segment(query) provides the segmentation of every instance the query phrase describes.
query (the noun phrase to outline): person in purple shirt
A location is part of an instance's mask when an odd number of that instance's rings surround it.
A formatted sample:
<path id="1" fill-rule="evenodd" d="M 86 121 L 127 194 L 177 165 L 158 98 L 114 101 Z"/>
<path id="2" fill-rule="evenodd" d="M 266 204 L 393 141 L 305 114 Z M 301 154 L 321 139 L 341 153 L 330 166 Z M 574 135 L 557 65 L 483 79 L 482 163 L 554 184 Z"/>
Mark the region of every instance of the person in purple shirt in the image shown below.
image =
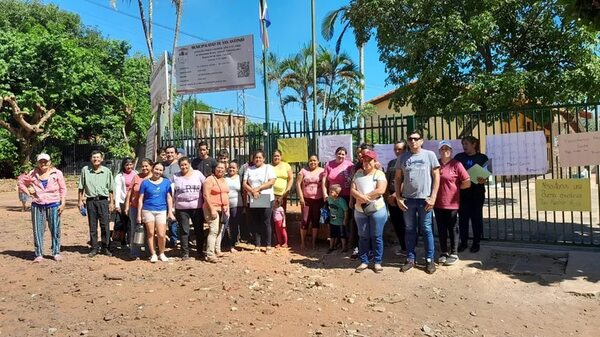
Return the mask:
<path id="1" fill-rule="evenodd" d="M 180 237 L 182 254 L 182 260 L 189 260 L 189 246 L 190 222 L 193 224 L 196 239 L 197 255 L 199 259 L 203 258 L 202 249 L 205 239 L 202 219 L 204 219 L 202 208 L 203 201 L 202 190 L 202 186 L 206 178 L 200 171 L 192 169 L 189 158 L 185 157 L 181 157 L 178 162 L 180 168 L 180 172 L 174 174 L 171 179 L 174 191 L 175 216 L 179 225 L 178 232 Z"/>

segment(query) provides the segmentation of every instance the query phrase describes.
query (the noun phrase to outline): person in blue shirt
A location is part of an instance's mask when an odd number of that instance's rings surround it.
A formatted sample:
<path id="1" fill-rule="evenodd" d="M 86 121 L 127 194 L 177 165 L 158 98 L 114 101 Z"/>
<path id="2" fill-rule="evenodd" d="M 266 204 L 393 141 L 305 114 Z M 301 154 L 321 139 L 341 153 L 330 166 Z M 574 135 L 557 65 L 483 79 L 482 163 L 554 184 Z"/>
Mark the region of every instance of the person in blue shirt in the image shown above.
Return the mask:
<path id="1" fill-rule="evenodd" d="M 154 164 L 152 171 L 152 176 L 148 179 L 143 181 L 140 187 L 139 195 L 138 208 L 142 212 L 138 212 L 137 222 L 145 224 L 149 250 L 151 253 L 150 261 L 153 263 L 159 260 L 165 262 L 169 261 L 164 253 L 166 242 L 166 231 L 167 217 L 174 221 L 173 208 L 173 199 L 171 193 L 171 182 L 163 177 L 164 165 L 159 162 Z M 157 233 L 159 255 L 156 255 L 154 237 Z"/>

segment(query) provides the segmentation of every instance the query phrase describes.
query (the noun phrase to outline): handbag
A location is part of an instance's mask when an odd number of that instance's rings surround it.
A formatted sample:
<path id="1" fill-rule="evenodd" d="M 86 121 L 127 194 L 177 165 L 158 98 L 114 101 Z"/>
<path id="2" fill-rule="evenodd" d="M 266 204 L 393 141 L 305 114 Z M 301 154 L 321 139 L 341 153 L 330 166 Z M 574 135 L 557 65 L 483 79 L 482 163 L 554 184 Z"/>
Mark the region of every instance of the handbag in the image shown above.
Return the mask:
<path id="1" fill-rule="evenodd" d="M 257 198 L 250 197 L 250 199 L 249 204 L 250 208 L 270 208 L 271 206 L 271 195 L 269 194 L 259 194 L 259 197 Z M 267 175 L 267 170 L 268 170 L 265 166 L 265 176 L 264 181 L 266 181 Z"/>
<path id="2" fill-rule="evenodd" d="M 379 199 L 371 201 L 370 202 L 361 204 L 362 209 L 365 216 L 369 216 L 372 215 L 378 211 L 377 206 L 377 202 Z"/>
<path id="3" fill-rule="evenodd" d="M 219 192 L 221 203 L 221 212 L 219 222 L 224 225 L 227 224 L 227 223 L 229 219 L 229 215 L 225 212 L 223 204 L 224 204 L 222 198 L 222 191 L 220 187 L 220 185 L 216 177 L 214 176 L 213 176 L 219 189 L 220 194 Z"/>

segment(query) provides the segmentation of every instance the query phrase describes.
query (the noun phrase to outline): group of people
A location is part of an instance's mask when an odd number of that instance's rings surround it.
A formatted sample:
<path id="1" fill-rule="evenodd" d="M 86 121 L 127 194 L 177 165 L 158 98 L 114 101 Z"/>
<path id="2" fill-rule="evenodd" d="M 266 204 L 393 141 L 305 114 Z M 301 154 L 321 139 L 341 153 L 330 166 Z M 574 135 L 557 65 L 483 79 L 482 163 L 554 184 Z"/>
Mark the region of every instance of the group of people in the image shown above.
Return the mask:
<path id="1" fill-rule="evenodd" d="M 359 146 L 356 164 L 347 159 L 348 150 L 342 146 L 335 150 L 335 159 L 320 166 L 317 155 L 311 155 L 306 166 L 295 177 L 291 166 L 284 161 L 284 153 L 275 149 L 269 164 L 263 150 L 256 151 L 248 163 L 239 163 L 230 159 L 227 151 L 220 151 L 216 159 L 210 157 L 208 143 L 200 142 L 197 147 L 197 157 L 193 160 L 181 155 L 176 147 L 170 145 L 159 151 L 160 160 L 141 159 L 139 172 L 135 170 L 133 159 L 125 158 L 117 175 L 103 165 L 103 154 L 99 151 L 92 152 L 89 165 L 82 169 L 78 187 L 78 207 L 88 220 L 91 250 L 88 255 L 92 257 L 98 254 L 112 255 L 109 219 L 113 211 L 119 214 L 132 259 L 139 259 L 144 246 L 151 262 L 169 261 L 164 251 L 170 239 L 167 234 L 179 241 L 182 261 L 191 258 L 190 234 L 193 227 L 195 235 L 195 257 L 215 264 L 224 255 L 222 249 L 242 248 L 260 250 L 270 255 L 273 248 L 288 248 L 286 212 L 287 196 L 295 185 L 301 209 L 300 250 L 306 249 L 306 239 L 311 229 L 311 249 L 315 248 L 320 226 L 329 226 L 329 254 L 339 248 L 344 252 L 352 250 L 352 256 L 361 260 L 356 272 L 367 270 L 372 260 L 375 273 L 383 272 L 383 230 L 389 219 L 393 226 L 406 259 L 400 270 L 406 272 L 416 265 L 415 247 L 420 233 L 424 239 L 426 254 L 425 271 L 434 273 L 436 266 L 432 225 L 434 213 L 438 228 L 441 252 L 437 264 L 451 265 L 458 261 L 458 254 L 467 248 L 470 223 L 473 229 L 471 252 L 478 252 L 482 230 L 482 211 L 485 194 L 485 179 L 479 178 L 473 184 L 467 170 L 476 164 L 485 166 L 487 157 L 479 152 L 479 141 L 471 136 L 462 139 L 463 152 L 454 157 L 451 142 L 439 142 L 438 154 L 422 148 L 423 136 L 419 130 L 410 133 L 407 141 L 399 141 L 394 146 L 396 158 L 387 164 L 387 172 L 383 171 L 376 152 L 366 145 Z M 43 233 L 47 221 L 52 235 L 52 257 L 60 261 L 60 216 L 65 206 L 66 186 L 62 173 L 53 167 L 48 154 L 39 154 L 35 169 L 19 179 L 19 191 L 32 199 L 32 218 L 35 247 L 35 263 L 43 260 Z M 138 231 L 145 232 L 145 242 L 133 242 Z"/>

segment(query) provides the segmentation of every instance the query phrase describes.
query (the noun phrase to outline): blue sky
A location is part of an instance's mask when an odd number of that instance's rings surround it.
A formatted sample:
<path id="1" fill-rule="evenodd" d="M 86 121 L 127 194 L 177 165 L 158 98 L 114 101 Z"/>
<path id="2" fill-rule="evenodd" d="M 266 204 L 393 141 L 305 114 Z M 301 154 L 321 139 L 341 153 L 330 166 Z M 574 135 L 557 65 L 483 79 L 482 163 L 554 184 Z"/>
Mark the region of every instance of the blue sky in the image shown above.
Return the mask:
<path id="1" fill-rule="evenodd" d="M 258 0 L 185 0 L 179 42 L 180 46 L 204 41 L 253 34 L 255 43 L 255 64 L 259 68 L 262 54 L 258 16 Z M 139 18 L 139 14 L 136 0 L 117 0 L 117 10 L 111 8 L 108 0 L 44 0 L 45 3 L 54 3 L 64 10 L 78 14 L 85 25 L 95 27 L 107 37 L 128 41 L 132 47 L 132 52 L 140 52 L 147 56 L 147 50 Z M 282 57 L 286 57 L 297 52 L 303 45 L 311 42 L 311 0 L 268 0 L 268 6 L 271 23 L 269 30 L 271 51 Z M 173 29 L 175 25 L 175 12 L 169 0 L 155 0 L 154 15 L 154 51 L 156 56 L 164 50 L 171 51 L 173 40 Z M 380 61 L 374 39 L 367 44 L 365 51 L 365 96 L 366 100 L 376 97 L 392 89 L 385 85 L 386 74 L 384 65 Z M 256 88 L 245 90 L 246 104 L 246 113 L 253 121 L 260 122 L 264 121 L 264 96 L 261 73 L 256 71 Z M 338 24 L 334 39 L 328 43 L 320 35 L 320 23 L 328 12 L 347 4 L 349 0 L 316 0 L 317 32 L 317 42 L 333 51 L 336 39 L 342 27 Z M 218 110 L 237 110 L 237 91 L 226 92 L 199 94 L 197 97 Z M 353 34 L 349 30 L 341 47 L 358 65 L 358 51 L 355 46 Z M 273 89 L 270 93 L 270 118 L 272 122 L 283 121 Z M 299 107 L 290 107 L 286 111 L 290 120 L 301 120 L 302 116 Z"/>

